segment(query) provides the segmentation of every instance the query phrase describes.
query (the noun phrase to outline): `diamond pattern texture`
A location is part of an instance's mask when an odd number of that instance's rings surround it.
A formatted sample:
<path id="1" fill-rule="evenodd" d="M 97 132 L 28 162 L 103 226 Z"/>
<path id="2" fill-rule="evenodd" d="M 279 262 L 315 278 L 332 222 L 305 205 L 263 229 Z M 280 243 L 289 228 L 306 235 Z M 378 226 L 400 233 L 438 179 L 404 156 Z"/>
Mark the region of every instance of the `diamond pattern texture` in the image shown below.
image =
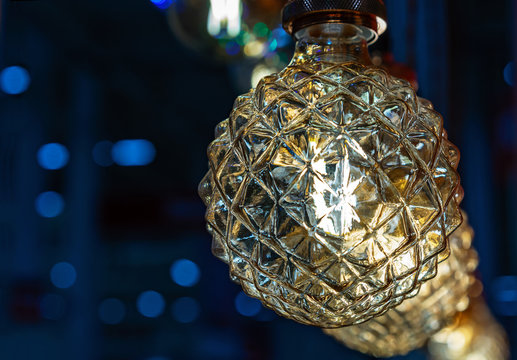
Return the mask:
<path id="1" fill-rule="evenodd" d="M 424 345 L 429 338 L 452 321 L 457 312 L 465 310 L 469 304 L 468 290 L 475 280 L 473 273 L 477 266 L 478 260 L 476 251 L 471 247 L 473 232 L 469 225 L 465 221 L 450 237 L 450 255 L 448 259 L 438 265 L 437 276 L 422 285 L 418 294 L 413 298 L 406 300 L 396 307 L 379 316 L 361 324 L 335 329 L 324 329 L 325 332 L 352 349 L 378 357 L 388 357 L 405 354 Z"/>
<path id="2" fill-rule="evenodd" d="M 390 76 L 382 70 L 353 63 L 327 63 L 323 61 L 293 63 L 279 73 L 262 79 L 256 89 L 237 98 L 230 118 L 218 124 L 215 139 L 208 148 L 210 170 L 200 184 L 199 192 L 207 207 L 206 219 L 213 238 L 212 252 L 229 265 L 231 278 L 242 285 L 245 291 L 279 314 L 302 323 L 324 327 L 336 327 L 363 322 L 385 311 L 417 293 L 421 283 L 435 276 L 437 263 L 447 257 L 447 236 L 462 222 L 458 204 L 462 196 L 457 171 L 458 151 L 447 139 L 440 116 L 427 101 L 419 100 L 407 82 Z"/>

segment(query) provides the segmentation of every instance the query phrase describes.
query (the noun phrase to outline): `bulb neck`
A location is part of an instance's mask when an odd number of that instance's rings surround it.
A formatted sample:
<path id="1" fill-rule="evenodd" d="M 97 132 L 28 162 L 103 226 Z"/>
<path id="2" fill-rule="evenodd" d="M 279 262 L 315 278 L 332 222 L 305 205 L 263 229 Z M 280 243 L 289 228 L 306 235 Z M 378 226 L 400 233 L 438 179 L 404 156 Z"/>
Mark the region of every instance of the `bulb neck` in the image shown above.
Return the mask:
<path id="1" fill-rule="evenodd" d="M 292 65 L 315 61 L 322 61 L 334 63 L 355 62 L 365 65 L 373 65 L 368 50 L 368 40 L 372 30 L 364 27 L 345 23 L 325 23 L 307 26 L 297 31 L 294 35 L 296 42 L 296 49 L 291 64 Z"/>

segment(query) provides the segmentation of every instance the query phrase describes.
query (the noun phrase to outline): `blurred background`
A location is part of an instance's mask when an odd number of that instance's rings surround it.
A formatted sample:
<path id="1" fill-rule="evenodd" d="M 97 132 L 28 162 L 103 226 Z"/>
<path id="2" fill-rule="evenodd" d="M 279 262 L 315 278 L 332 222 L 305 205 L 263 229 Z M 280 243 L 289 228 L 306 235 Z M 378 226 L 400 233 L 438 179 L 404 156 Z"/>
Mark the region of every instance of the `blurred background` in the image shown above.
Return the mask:
<path id="1" fill-rule="evenodd" d="M 204 208 L 195 190 L 207 169 L 206 147 L 213 138 L 213 127 L 228 116 L 235 97 L 255 84 L 260 77 L 286 66 L 294 45 L 278 24 L 281 0 L 101 0 L 75 1 L 1 0 L 0 45 L 0 359 L 129 359 L 134 360 L 219 359 L 369 359 L 340 345 L 317 329 L 282 319 L 247 296 L 229 279 L 227 266 L 210 255 L 210 238 L 204 228 Z M 516 4 L 511 0 L 480 2 L 465 0 L 388 0 L 389 31 L 372 49 L 374 61 L 409 81 L 443 113 L 450 138 L 461 149 L 460 171 L 466 195 L 463 203 L 476 233 L 475 244 L 481 256 L 479 272 L 490 307 L 508 333 L 513 352 L 517 352 L 517 115 L 515 62 L 517 49 Z M 400 359 L 427 359 L 424 351 L 416 351 Z"/>

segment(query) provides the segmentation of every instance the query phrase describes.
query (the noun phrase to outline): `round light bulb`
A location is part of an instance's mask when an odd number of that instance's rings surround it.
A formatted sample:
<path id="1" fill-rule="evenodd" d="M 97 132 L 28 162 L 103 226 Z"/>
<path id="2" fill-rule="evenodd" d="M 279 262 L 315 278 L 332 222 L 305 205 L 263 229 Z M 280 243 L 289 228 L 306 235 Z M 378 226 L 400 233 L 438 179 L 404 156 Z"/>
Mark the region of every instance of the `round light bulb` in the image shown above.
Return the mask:
<path id="1" fill-rule="evenodd" d="M 477 268 L 478 259 L 476 251 L 471 247 L 473 232 L 469 225 L 465 222 L 450 236 L 450 255 L 448 259 L 438 265 L 437 276 L 423 284 L 418 295 L 403 302 L 383 315 L 372 319 L 364 323 L 337 329 L 329 329 L 323 330 L 348 347 L 361 352 L 379 357 L 388 357 L 405 354 L 424 345 L 431 335 L 450 324 L 456 314 L 467 309 L 469 302 L 469 290 L 475 279 L 472 272 Z"/>
<path id="2" fill-rule="evenodd" d="M 366 45 L 368 33 L 358 26 L 332 23 L 312 25 L 297 32 L 297 48 L 290 65 L 280 72 L 263 78 L 255 89 L 237 98 L 229 119 L 218 124 L 215 139 L 208 148 L 210 170 L 200 185 L 200 194 L 207 206 L 206 220 L 213 239 L 213 253 L 229 265 L 232 279 L 241 284 L 247 294 L 257 298 L 279 314 L 303 323 L 324 327 L 336 327 L 363 322 L 384 312 L 417 293 L 421 283 L 435 276 L 438 262 L 446 258 L 447 237 L 462 222 L 458 204 L 462 196 L 457 171 L 459 152 L 447 139 L 441 117 L 427 101 L 419 99 L 408 82 L 398 79 L 371 65 Z"/>

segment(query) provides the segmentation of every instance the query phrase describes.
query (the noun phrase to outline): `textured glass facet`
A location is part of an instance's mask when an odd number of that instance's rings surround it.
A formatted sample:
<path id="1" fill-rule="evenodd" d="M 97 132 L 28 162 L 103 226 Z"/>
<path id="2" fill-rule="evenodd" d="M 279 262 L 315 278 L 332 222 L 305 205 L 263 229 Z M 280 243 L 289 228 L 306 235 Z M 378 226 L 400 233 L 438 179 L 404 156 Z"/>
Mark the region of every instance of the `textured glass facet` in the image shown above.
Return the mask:
<path id="1" fill-rule="evenodd" d="M 471 246 L 473 234 L 472 229 L 465 223 L 450 236 L 450 255 L 448 259 L 438 265 L 437 276 L 422 285 L 418 294 L 413 298 L 406 300 L 396 307 L 379 316 L 361 324 L 335 329 L 323 330 L 350 348 L 361 352 L 379 357 L 388 357 L 405 354 L 424 345 L 430 336 L 449 324 L 457 313 L 466 309 L 469 303 L 468 291 L 475 280 L 473 272 L 477 266 L 477 253 Z"/>
<path id="2" fill-rule="evenodd" d="M 507 338 L 505 331 L 492 315 L 488 307 L 482 298 L 471 299 L 471 305 L 465 312 L 458 314 L 454 324 L 444 329 L 432 337 L 428 344 L 428 350 L 433 360 L 506 360 L 510 358 L 509 349 Z"/>
<path id="3" fill-rule="evenodd" d="M 440 116 L 427 101 L 419 99 L 407 82 L 390 76 L 382 70 L 351 62 L 327 62 L 314 57 L 315 49 L 303 49 L 306 53 L 297 53 L 292 64 L 279 73 L 262 79 L 255 90 L 237 98 L 230 118 L 218 124 L 216 135 L 208 150 L 210 169 L 200 185 L 200 194 L 207 206 L 206 220 L 213 239 L 212 252 L 229 265 L 232 279 L 241 284 L 245 291 L 279 314 L 303 323 L 324 327 L 336 327 L 363 322 L 398 304 L 405 298 L 415 295 L 421 283 L 435 276 L 437 263 L 447 257 L 447 236 L 462 222 L 458 204 L 462 197 L 457 173 L 458 151 L 447 139 Z"/>

